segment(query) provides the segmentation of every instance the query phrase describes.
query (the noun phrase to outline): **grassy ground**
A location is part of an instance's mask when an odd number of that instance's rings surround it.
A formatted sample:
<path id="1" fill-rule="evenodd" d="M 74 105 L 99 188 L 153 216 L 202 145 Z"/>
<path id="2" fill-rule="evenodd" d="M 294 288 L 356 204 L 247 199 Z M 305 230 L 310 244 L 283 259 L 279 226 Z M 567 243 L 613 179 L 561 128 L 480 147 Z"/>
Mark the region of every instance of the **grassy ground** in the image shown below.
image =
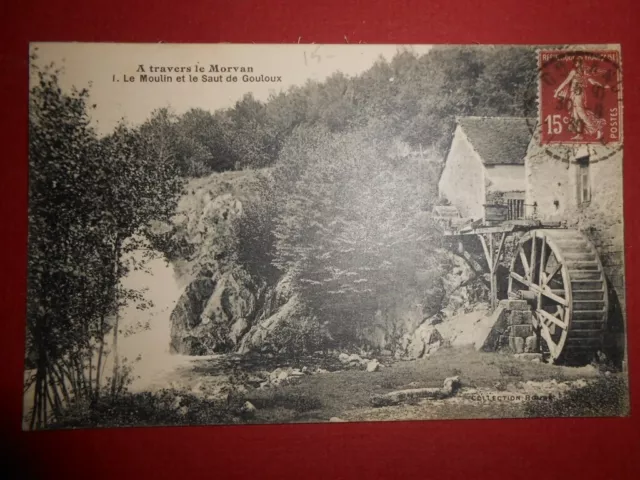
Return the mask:
<path id="1" fill-rule="evenodd" d="M 540 417 L 545 416 L 619 416 L 628 414 L 628 398 L 626 376 L 621 373 L 605 374 L 593 365 L 579 368 L 556 366 L 519 360 L 508 354 L 476 352 L 472 349 L 444 348 L 424 359 L 413 361 L 396 361 L 383 358 L 384 368 L 377 372 L 369 372 L 359 369 L 346 369 L 335 356 L 280 360 L 273 358 L 227 355 L 197 360 L 186 369 L 174 372 L 178 385 L 168 379 L 164 386 L 171 385 L 169 389 L 129 394 L 115 401 L 107 399 L 95 405 L 75 406 L 53 428 L 101 426 L 172 425 L 194 425 L 228 423 L 269 423 L 326 422 L 335 417 L 347 421 Z M 442 387 L 444 378 L 458 375 L 463 387 L 452 397 L 441 400 L 428 399 L 400 405 L 375 408 L 371 405 L 371 396 L 407 388 Z M 296 377 L 292 382 L 266 388 L 257 388 L 260 378 L 277 367 L 306 367 L 315 370 L 319 365 L 328 372 Z M 214 391 L 234 384 L 242 387 L 221 398 L 213 396 Z M 248 400 L 257 410 L 248 416 L 241 408 Z"/>
<path id="2" fill-rule="evenodd" d="M 355 421 L 374 420 L 392 420 L 430 418 L 474 418 L 519 417 L 532 415 L 525 402 L 485 402 L 474 400 L 474 391 L 481 392 L 486 398 L 489 393 L 521 393 L 522 383 L 528 382 L 559 383 L 583 379 L 591 381 L 602 376 L 595 367 L 574 368 L 527 362 L 502 354 L 477 352 L 472 349 L 443 349 L 427 358 L 410 362 L 395 362 L 378 372 L 370 373 L 359 370 L 345 370 L 302 377 L 296 384 L 281 386 L 275 388 L 250 390 L 243 396 L 258 408 L 254 423 L 327 421 L 332 417 Z M 455 375 L 460 377 L 467 394 L 443 401 L 426 401 L 418 404 L 379 408 L 371 408 L 370 396 L 406 388 L 441 387 L 445 378 Z"/>

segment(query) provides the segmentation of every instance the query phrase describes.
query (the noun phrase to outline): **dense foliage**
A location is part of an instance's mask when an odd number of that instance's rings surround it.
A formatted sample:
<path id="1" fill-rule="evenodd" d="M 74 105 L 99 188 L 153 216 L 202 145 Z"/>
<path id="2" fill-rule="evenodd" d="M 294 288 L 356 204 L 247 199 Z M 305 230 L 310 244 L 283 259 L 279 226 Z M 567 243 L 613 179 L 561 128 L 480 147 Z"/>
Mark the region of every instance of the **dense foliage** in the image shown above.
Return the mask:
<path id="1" fill-rule="evenodd" d="M 274 232 L 276 237 L 273 262 L 282 271 L 294 271 L 294 281 L 303 298 L 324 318 L 338 318 L 343 327 L 354 314 L 369 318 L 389 298 L 414 286 L 416 268 L 438 270 L 437 260 L 431 253 L 439 243 L 430 216 L 424 213 L 436 197 L 432 179 L 437 178 L 439 165 L 419 157 L 400 157 L 393 147 L 393 142 L 380 131 L 361 129 L 348 134 L 300 130 L 293 134 L 281 152 L 280 160 L 274 172 L 274 184 L 278 186 L 273 198 L 279 206 Z"/>
<path id="2" fill-rule="evenodd" d="M 601 416 L 612 417 L 628 415 L 629 409 L 628 383 L 626 378 L 620 375 L 603 376 L 586 386 L 572 390 L 560 397 L 556 397 L 550 400 L 533 400 L 527 403 L 525 410 L 528 417 L 597 417 Z"/>
<path id="3" fill-rule="evenodd" d="M 166 143 L 172 146 L 174 159 L 181 172 L 188 176 L 203 176 L 212 172 L 244 168 L 259 168 L 275 164 L 288 137 L 299 127 L 310 128 L 318 127 L 333 132 L 343 133 L 360 129 L 374 123 L 384 125 L 387 132 L 415 148 L 436 149 L 441 153 L 447 148 L 456 115 L 525 115 L 535 111 L 535 56 L 531 47 L 497 47 L 493 48 L 453 47 L 436 47 L 421 57 L 408 50 L 398 53 L 390 62 L 381 58 L 369 70 L 355 77 L 348 77 L 338 71 L 323 82 L 309 81 L 304 86 L 293 86 L 286 91 L 274 94 L 265 102 L 258 101 L 249 92 L 230 109 L 212 113 L 199 109 L 191 110 L 179 116 L 166 111 L 162 120 L 167 128 L 165 132 Z"/>

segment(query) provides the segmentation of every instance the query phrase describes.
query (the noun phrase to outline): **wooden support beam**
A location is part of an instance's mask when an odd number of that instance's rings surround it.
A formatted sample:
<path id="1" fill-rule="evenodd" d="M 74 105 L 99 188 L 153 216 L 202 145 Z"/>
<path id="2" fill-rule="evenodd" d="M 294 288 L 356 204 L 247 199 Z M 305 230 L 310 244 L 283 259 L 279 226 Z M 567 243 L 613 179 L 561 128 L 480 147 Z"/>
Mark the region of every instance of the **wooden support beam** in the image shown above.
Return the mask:
<path id="1" fill-rule="evenodd" d="M 485 239 L 483 235 L 479 234 L 478 236 L 481 242 L 485 255 L 490 271 L 491 269 L 491 264 L 492 266 L 491 260 L 491 256 Z"/>
<path id="2" fill-rule="evenodd" d="M 496 271 L 498 263 L 502 254 L 504 244 L 506 236 L 506 235 L 505 231 L 501 234 L 501 238 L 499 244 L 498 249 L 495 255 L 494 260 L 493 270 Z"/>
<path id="3" fill-rule="evenodd" d="M 493 233 L 489 235 L 489 246 L 490 256 L 491 256 L 489 265 L 490 269 L 490 275 L 491 297 L 491 308 L 495 309 L 497 305 L 497 287 L 496 268 L 496 264 L 497 256 L 494 251 L 494 238 Z"/>
<path id="4" fill-rule="evenodd" d="M 542 284 L 543 282 L 543 275 L 545 270 L 546 264 L 547 259 L 545 258 L 546 240 L 546 236 L 542 236 L 542 243 L 540 255 L 539 279 L 539 283 Z"/>

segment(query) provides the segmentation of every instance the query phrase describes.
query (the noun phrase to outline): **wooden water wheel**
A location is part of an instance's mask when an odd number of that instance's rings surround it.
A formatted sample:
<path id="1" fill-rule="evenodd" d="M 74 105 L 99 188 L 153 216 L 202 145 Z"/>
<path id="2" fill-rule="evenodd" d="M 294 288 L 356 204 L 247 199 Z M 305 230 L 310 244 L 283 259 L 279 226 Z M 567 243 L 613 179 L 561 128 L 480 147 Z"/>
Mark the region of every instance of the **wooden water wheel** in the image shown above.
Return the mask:
<path id="1" fill-rule="evenodd" d="M 511 264 L 509 283 L 509 297 L 525 298 L 531 305 L 534 317 L 534 326 L 543 340 L 553 362 L 561 362 L 581 364 L 588 362 L 601 347 L 608 309 L 607 285 L 601 262 L 595 248 L 589 239 L 579 231 L 562 229 L 531 230 L 522 237 Z"/>

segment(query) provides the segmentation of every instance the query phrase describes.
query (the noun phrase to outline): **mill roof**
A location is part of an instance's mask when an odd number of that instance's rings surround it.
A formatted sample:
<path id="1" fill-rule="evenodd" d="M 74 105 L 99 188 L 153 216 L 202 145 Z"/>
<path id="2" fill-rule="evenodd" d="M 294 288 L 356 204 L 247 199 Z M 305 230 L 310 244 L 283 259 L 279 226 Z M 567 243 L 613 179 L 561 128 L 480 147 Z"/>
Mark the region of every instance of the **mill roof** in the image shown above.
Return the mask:
<path id="1" fill-rule="evenodd" d="M 481 159 L 484 165 L 524 165 L 524 160 L 532 135 L 532 131 L 535 120 L 530 118 L 520 117 L 473 117 L 458 117 L 457 122 L 470 143 Z"/>

